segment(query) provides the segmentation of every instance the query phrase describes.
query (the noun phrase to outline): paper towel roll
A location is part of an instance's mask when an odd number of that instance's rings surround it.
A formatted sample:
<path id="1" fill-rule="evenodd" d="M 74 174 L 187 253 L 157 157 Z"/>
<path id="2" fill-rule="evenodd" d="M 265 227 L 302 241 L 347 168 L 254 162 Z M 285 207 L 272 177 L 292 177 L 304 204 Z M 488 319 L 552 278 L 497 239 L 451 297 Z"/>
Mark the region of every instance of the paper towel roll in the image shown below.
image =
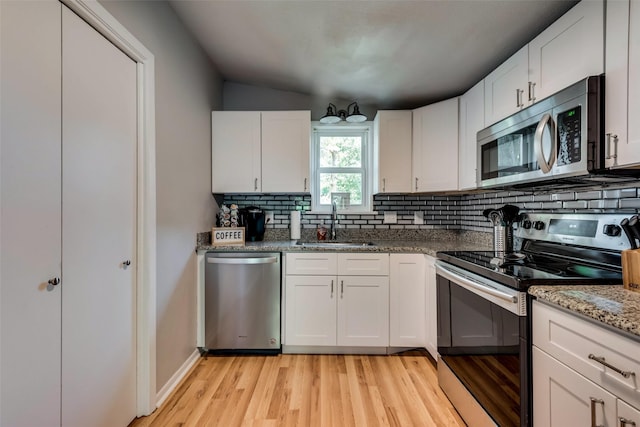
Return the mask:
<path id="1" fill-rule="evenodd" d="M 300 239 L 301 216 L 301 211 L 291 211 L 290 220 L 290 228 L 291 240 L 295 240 Z"/>

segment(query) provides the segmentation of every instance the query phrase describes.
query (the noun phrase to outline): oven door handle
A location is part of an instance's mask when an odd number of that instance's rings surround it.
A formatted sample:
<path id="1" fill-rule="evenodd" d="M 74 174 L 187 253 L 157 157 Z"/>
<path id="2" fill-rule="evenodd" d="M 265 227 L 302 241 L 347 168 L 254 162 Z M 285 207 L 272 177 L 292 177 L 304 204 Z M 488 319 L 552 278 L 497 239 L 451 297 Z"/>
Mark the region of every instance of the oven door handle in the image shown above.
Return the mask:
<path id="1" fill-rule="evenodd" d="M 444 266 L 439 264 L 436 267 L 437 273 L 447 279 L 457 283 L 471 287 L 479 291 L 493 296 L 511 303 L 518 303 L 518 297 L 487 286 L 487 285 L 479 281 L 477 281 L 472 278 L 463 276 L 448 269 Z"/>

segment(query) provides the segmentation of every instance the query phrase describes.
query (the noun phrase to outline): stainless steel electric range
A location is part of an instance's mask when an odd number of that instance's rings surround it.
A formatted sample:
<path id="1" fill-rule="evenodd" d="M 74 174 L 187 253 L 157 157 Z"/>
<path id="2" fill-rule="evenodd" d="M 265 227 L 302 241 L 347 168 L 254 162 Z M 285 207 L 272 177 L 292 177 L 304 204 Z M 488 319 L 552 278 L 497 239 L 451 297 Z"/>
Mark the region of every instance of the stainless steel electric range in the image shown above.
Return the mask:
<path id="1" fill-rule="evenodd" d="M 438 376 L 440 385 L 468 425 L 531 426 L 531 384 L 530 341 L 531 322 L 528 316 L 531 302 L 526 293 L 530 285 L 609 285 L 622 283 L 620 252 L 632 246 L 619 224 L 628 214 L 586 214 L 530 213 L 521 215 L 519 221 L 514 224 L 515 252 L 498 257 L 495 252 L 438 252 L 437 257 L 438 341 Z"/>

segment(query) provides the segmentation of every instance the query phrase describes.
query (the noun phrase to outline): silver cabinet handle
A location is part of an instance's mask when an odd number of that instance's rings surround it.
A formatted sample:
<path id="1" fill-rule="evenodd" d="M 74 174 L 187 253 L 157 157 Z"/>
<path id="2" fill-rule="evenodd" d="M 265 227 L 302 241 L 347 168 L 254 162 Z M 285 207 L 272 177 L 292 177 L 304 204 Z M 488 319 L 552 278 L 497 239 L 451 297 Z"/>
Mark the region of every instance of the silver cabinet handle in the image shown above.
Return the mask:
<path id="1" fill-rule="evenodd" d="M 382 191 L 385 192 L 386 190 L 386 178 L 383 178 L 382 181 L 383 185 L 382 186 Z"/>
<path id="2" fill-rule="evenodd" d="M 131 261 L 130 260 L 126 260 L 121 264 L 126 267 L 131 265 Z"/>
<path id="3" fill-rule="evenodd" d="M 618 140 L 618 136 L 617 134 L 607 133 L 606 135 L 607 139 L 606 144 L 606 150 L 605 159 L 614 159 L 614 165 L 617 165 L 617 152 Z M 614 150 L 612 153 L 611 146 L 611 141 L 613 139 L 614 146 Z"/>
<path id="4" fill-rule="evenodd" d="M 341 298 L 343 298 L 344 290 L 344 282 L 345 281 L 341 280 Z"/>
<path id="5" fill-rule="evenodd" d="M 555 133 L 556 135 L 555 123 L 550 114 L 546 113 L 542 117 L 536 128 L 534 139 L 534 149 L 537 160 L 541 170 L 545 174 L 550 172 L 556 158 L 556 150 Z M 552 140 L 551 151 L 548 159 L 544 157 L 543 146 L 543 136 L 544 130 L 548 125 L 550 128 L 550 133 Z"/>
<path id="6" fill-rule="evenodd" d="M 516 104 L 517 108 L 520 108 L 524 106 L 524 105 L 522 101 L 522 96 L 524 92 L 525 91 L 517 88 L 516 91 Z"/>
<path id="7" fill-rule="evenodd" d="M 535 102 L 536 98 L 535 97 L 535 87 L 536 83 L 534 82 L 528 82 L 528 98 L 530 102 Z"/>
<path id="8" fill-rule="evenodd" d="M 257 191 L 258 189 L 258 178 L 255 178 L 254 181 L 254 191 Z"/>
<path id="9" fill-rule="evenodd" d="M 595 398 L 594 397 L 590 397 L 591 421 L 591 427 L 605 427 L 602 425 L 597 425 L 596 422 L 596 404 L 602 404 L 604 407 L 604 400 Z"/>
<path id="10" fill-rule="evenodd" d="M 635 421 L 627 419 L 623 417 L 619 417 L 619 423 L 620 421 L 619 427 L 624 427 L 627 425 L 636 426 L 636 425 Z"/>
<path id="11" fill-rule="evenodd" d="M 331 280 L 331 298 L 333 298 L 334 286 L 334 280 Z"/>
<path id="12" fill-rule="evenodd" d="M 306 192 L 307 190 L 307 178 L 304 178 L 303 191 Z"/>
<path id="13" fill-rule="evenodd" d="M 597 362 L 608 368 L 612 369 L 615 372 L 621 375 L 625 378 L 629 378 L 631 376 L 635 376 L 635 372 L 629 371 L 624 371 L 606 362 L 604 357 L 600 357 L 596 356 L 593 354 L 589 354 L 588 358 Z"/>
<path id="14" fill-rule="evenodd" d="M 58 277 L 54 277 L 56 278 L 49 279 L 47 283 L 52 286 L 58 286 L 56 285 L 60 284 L 61 279 Z"/>
<path id="15" fill-rule="evenodd" d="M 415 180 L 415 191 L 418 191 L 418 177 L 416 177 Z"/>

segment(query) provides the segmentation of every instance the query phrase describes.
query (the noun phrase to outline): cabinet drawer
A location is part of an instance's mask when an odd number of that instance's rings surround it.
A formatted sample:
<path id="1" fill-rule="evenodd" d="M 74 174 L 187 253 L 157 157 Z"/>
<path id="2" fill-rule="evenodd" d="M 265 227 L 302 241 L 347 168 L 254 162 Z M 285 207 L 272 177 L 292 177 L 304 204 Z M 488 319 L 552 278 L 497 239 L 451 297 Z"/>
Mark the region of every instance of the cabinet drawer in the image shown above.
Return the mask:
<path id="1" fill-rule="evenodd" d="M 637 380 L 640 375 L 640 343 L 579 317 L 554 308 L 534 300 L 532 317 L 533 323 L 533 344 L 602 387 L 634 406 L 640 407 L 640 385 Z M 604 358 L 604 362 L 621 370 L 633 373 L 627 378 L 609 367 L 589 358 L 589 354 L 599 358 Z"/>
<path id="2" fill-rule="evenodd" d="M 337 275 L 337 254 L 328 252 L 320 252 L 316 253 L 290 253 L 286 254 L 286 274 L 291 275 Z"/>
<path id="3" fill-rule="evenodd" d="M 382 254 L 378 253 L 340 253 L 338 256 L 338 274 L 343 275 L 383 276 L 389 276 L 389 254 L 387 253 Z"/>
<path id="4" fill-rule="evenodd" d="M 634 425 L 636 426 L 640 426 L 640 410 L 636 409 L 619 399 L 617 401 L 617 405 L 618 425 L 622 426 L 626 426 L 630 427 Z"/>

